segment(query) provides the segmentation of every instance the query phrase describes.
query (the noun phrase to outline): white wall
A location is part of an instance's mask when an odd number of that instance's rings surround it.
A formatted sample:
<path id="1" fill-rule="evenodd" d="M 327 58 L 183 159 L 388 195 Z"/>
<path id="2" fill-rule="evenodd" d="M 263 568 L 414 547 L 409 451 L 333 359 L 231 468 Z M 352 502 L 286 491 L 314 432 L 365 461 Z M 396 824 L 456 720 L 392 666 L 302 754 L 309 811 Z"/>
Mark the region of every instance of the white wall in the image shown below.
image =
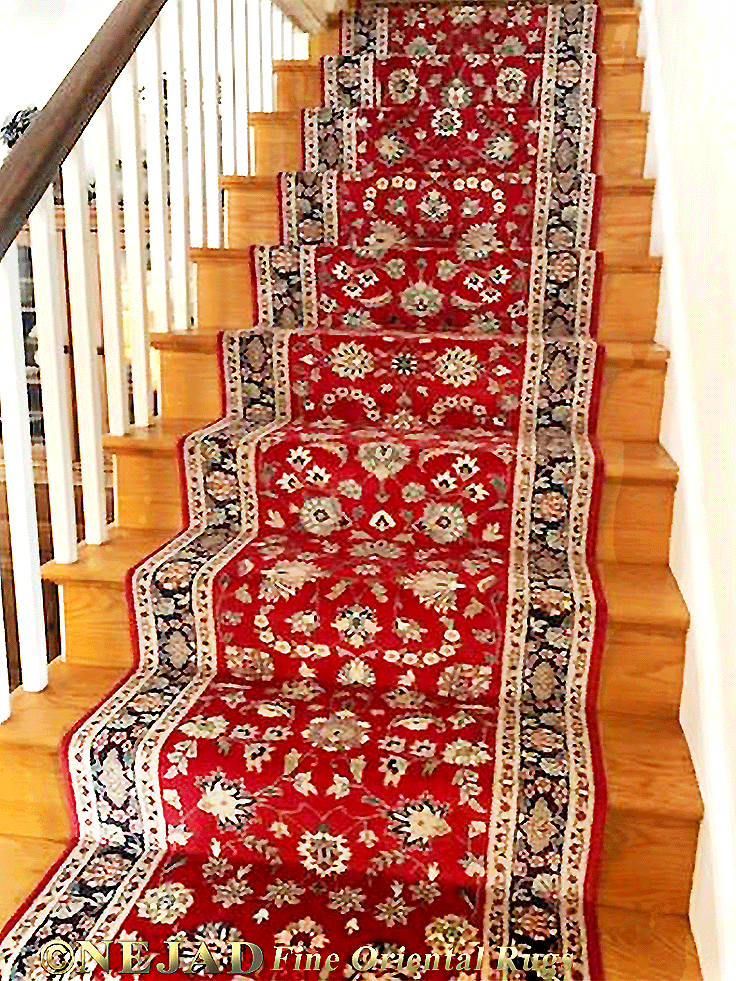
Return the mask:
<path id="1" fill-rule="evenodd" d="M 95 34 L 118 0 L 0 0 L 0 38 L 2 42 L 2 56 L 0 60 L 0 123 L 17 110 L 30 105 L 43 106 Z M 0 155 L 4 155 L 5 148 L 1 147 Z"/>
<path id="2" fill-rule="evenodd" d="M 664 257 L 664 269 L 657 340 L 671 350 L 661 441 L 681 467 L 670 561 L 691 613 L 681 719 L 691 748 L 705 804 L 706 818 L 701 835 L 690 915 L 706 981 L 736 980 L 736 513 L 736 143 L 736 4 L 731 0 L 642 0 L 642 51 L 647 58 L 645 103 L 652 115 L 648 161 L 650 175 L 657 179 L 653 248 Z"/>

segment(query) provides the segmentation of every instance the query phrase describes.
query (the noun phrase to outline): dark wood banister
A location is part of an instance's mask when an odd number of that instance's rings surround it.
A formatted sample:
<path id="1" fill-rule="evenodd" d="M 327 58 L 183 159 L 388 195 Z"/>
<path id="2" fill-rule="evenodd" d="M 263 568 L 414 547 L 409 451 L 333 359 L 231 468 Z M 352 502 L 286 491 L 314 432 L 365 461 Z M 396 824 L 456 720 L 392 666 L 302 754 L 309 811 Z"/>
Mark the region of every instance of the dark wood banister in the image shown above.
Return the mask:
<path id="1" fill-rule="evenodd" d="M 55 178 L 62 164 L 164 6 L 168 0 L 120 0 L 100 30 L 29 127 L 10 152 L 0 168 L 0 260 L 3 257 L 47 188 Z"/>

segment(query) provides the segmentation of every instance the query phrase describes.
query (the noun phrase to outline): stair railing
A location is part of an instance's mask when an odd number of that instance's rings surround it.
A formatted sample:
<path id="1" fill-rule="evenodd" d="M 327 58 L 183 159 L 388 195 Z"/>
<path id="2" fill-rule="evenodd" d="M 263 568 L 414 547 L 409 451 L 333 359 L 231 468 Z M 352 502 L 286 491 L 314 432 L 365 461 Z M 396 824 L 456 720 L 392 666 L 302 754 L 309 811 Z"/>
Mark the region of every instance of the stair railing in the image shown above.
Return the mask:
<path id="1" fill-rule="evenodd" d="M 307 57 L 307 33 L 325 26 L 315 0 L 220 0 L 122 0 L 46 105 L 7 156 L 0 170 L 0 412 L 12 573 L 4 584 L 5 603 L 0 603 L 0 720 L 10 717 L 12 688 L 17 679 L 28 692 L 46 687 L 57 608 L 40 576 L 43 561 L 76 562 L 80 536 L 91 546 L 107 542 L 111 515 L 109 463 L 103 450 L 103 432 L 124 436 L 132 426 L 150 426 L 156 410 L 157 380 L 149 344 L 150 332 L 189 331 L 194 323 L 189 247 L 224 245 L 223 212 L 219 176 L 252 172 L 253 151 L 248 113 L 273 109 L 273 59 Z M 40 377 L 44 433 L 32 436 L 28 384 L 29 373 Z M 21 296 L 19 249 L 33 274 L 32 300 Z M 39 493 L 39 474 L 48 482 L 48 493 Z"/>

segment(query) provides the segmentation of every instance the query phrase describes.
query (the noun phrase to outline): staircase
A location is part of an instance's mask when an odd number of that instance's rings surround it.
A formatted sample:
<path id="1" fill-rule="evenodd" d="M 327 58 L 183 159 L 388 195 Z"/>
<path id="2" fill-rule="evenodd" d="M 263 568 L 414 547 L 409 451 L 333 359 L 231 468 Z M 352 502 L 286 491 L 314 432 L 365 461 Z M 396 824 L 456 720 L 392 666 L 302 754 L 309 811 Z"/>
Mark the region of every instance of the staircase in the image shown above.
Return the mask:
<path id="1" fill-rule="evenodd" d="M 609 981 L 694 981 L 701 976 L 687 918 L 696 842 L 703 809 L 678 716 L 688 612 L 667 563 L 677 468 L 658 442 L 668 352 L 654 342 L 661 263 L 648 254 L 654 183 L 642 178 L 648 118 L 640 112 L 643 64 L 636 58 L 637 13 L 632 7 L 604 4 L 600 13 L 598 97 L 601 112 L 596 165 L 602 188 L 596 247 L 605 253 L 598 339 L 607 345 L 598 430 L 606 473 L 599 518 L 598 559 L 608 605 L 608 627 L 599 692 L 599 707 L 609 800 L 600 876 L 599 917 L 604 969 Z M 216 335 L 219 330 L 244 327 L 253 320 L 247 246 L 278 241 L 275 173 L 301 169 L 300 109 L 321 103 L 319 57 L 338 50 L 335 29 L 311 37 L 311 62 L 277 62 L 277 112 L 254 114 L 256 176 L 223 178 L 228 248 L 191 250 L 197 274 L 197 330 L 186 334 L 154 334 L 150 340 L 160 362 L 160 414 L 153 426 L 103 441 L 115 460 L 116 523 L 107 545 L 82 547 L 76 564 L 46 564 L 43 578 L 62 587 L 67 661 L 52 664 L 50 687 L 42 694 L 15 693 L 12 719 L 0 729 L 0 863 L 14 871 L 0 882 L 0 921 L 5 920 L 62 851 L 70 830 L 58 764 L 58 744 L 65 730 L 99 701 L 131 667 L 131 649 L 125 586 L 127 569 L 175 535 L 182 523 L 177 447 L 182 436 L 221 415 Z"/>

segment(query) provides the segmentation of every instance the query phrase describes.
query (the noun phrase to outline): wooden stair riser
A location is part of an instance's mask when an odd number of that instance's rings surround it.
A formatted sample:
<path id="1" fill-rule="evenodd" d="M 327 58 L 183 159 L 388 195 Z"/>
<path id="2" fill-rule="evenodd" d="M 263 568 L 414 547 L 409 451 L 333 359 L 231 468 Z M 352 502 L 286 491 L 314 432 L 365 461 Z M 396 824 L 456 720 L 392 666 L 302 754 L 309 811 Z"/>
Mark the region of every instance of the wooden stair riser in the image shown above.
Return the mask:
<path id="1" fill-rule="evenodd" d="M 657 442 L 660 433 L 666 374 L 666 362 L 655 365 L 624 365 L 613 363 L 611 358 L 607 357 L 604 363 L 597 431 L 600 439 L 617 439 L 626 441 Z"/>
<path id="2" fill-rule="evenodd" d="M 699 821 L 686 822 L 627 812 L 619 812 L 613 807 L 607 815 L 604 836 L 603 858 L 598 888 L 598 902 L 607 905 L 634 907 L 644 912 L 654 909 L 659 913 L 686 915 L 688 911 L 699 827 Z"/>
<path id="3" fill-rule="evenodd" d="M 599 197 L 597 233 L 591 246 L 604 253 L 608 261 L 634 261 L 648 259 L 650 252 L 653 194 L 654 186 L 618 185 L 608 189 L 603 182 Z M 276 180 L 237 184 L 235 179 L 225 180 L 226 191 L 227 239 L 229 249 L 242 249 L 261 244 L 280 244 L 278 206 L 276 196 Z"/>
<path id="4" fill-rule="evenodd" d="M 127 528 L 177 530 L 181 527 L 182 503 L 178 463 L 178 455 L 162 456 L 143 453 L 139 455 L 129 454 L 115 454 L 115 522 L 118 526 Z"/>
<path id="5" fill-rule="evenodd" d="M 124 585 L 104 583 L 66 583 L 60 589 L 63 599 L 63 609 L 67 662 L 88 666 L 101 665 L 129 668 L 134 659 L 131 644 L 130 620 Z"/>
<path id="6" fill-rule="evenodd" d="M 647 342 L 652 340 L 656 327 L 660 276 L 657 264 L 615 267 L 610 261 L 607 267 L 604 259 L 600 287 L 598 314 L 598 339 L 602 342 L 620 341 Z M 241 329 L 255 322 L 250 257 L 242 253 L 220 253 L 211 250 L 206 253 L 195 253 L 197 292 L 197 327 L 199 332 L 210 333 L 230 329 Z"/>
<path id="7" fill-rule="evenodd" d="M 163 414 L 169 418 L 185 418 L 210 422 L 222 416 L 222 400 L 220 390 L 219 371 L 211 353 L 203 353 L 175 350 L 161 350 L 159 354 L 160 362 L 160 395 Z"/>
<path id="8" fill-rule="evenodd" d="M 600 561 L 649 564 L 664 564 L 668 562 L 675 488 L 674 484 L 655 482 L 623 482 L 606 478 L 603 485 L 596 548 L 596 553 Z"/>
<path id="9" fill-rule="evenodd" d="M 612 178 L 640 177 L 643 173 L 648 123 L 647 117 L 641 113 L 612 115 L 599 114 L 596 133 L 596 150 L 594 168 L 596 172 Z M 285 171 L 300 171 L 303 167 L 301 116 L 299 112 L 286 112 L 262 113 L 251 113 L 250 120 L 254 135 L 254 172 L 258 175 L 266 176 Z"/>
<path id="10" fill-rule="evenodd" d="M 633 481 L 609 477 L 604 480 L 598 536 L 597 555 L 601 561 L 652 564 L 662 564 L 667 562 L 674 491 L 674 483 Z M 116 464 L 116 525 L 126 528 L 175 531 L 180 529 L 182 512 L 179 491 L 179 462 L 177 453 L 151 453 L 144 450 L 119 452 L 114 451 Z"/>
<path id="11" fill-rule="evenodd" d="M 604 6 L 603 10 L 599 12 L 597 31 L 597 50 L 599 55 L 612 57 L 629 58 L 636 57 L 638 53 L 639 13 L 637 9 L 631 7 L 627 10 L 608 9 Z"/>
<path id="12" fill-rule="evenodd" d="M 598 114 L 596 126 L 596 150 L 594 155 L 593 170 L 597 173 L 614 178 L 640 177 L 644 174 L 648 127 L 649 123 L 648 116 L 642 113 L 635 113 L 618 116 Z"/>
<path id="13" fill-rule="evenodd" d="M 252 187 L 226 187 L 225 198 L 225 217 L 228 248 L 242 249 L 261 244 L 280 244 L 281 239 L 277 193 L 277 178 L 254 182 Z"/>
<path id="14" fill-rule="evenodd" d="M 638 343 L 647 343 L 653 340 L 656 333 L 660 288 L 660 271 L 638 271 L 634 268 L 628 271 L 606 270 L 605 257 L 599 299 L 597 339 L 603 343 L 622 340 Z"/>
<path id="15" fill-rule="evenodd" d="M 679 717 L 685 658 L 685 636 L 683 632 L 667 632 L 646 627 L 609 623 L 607 627 L 605 653 L 601 663 L 601 675 L 598 705 L 600 711 L 675 719 Z"/>
<path id="16" fill-rule="evenodd" d="M 697 951 L 690 927 L 689 919 L 685 916 L 660 916 L 654 908 L 646 911 L 620 911 L 614 908 L 598 906 L 597 914 L 604 978 L 610 981 L 701 981 L 702 977 Z"/>
<path id="17" fill-rule="evenodd" d="M 609 192 L 604 188 L 599 197 L 600 202 L 597 219 L 597 230 L 591 247 L 603 252 L 607 261 L 626 260 L 644 260 L 650 256 L 651 248 L 651 233 L 654 186 L 629 188 L 619 186 Z"/>
<path id="18" fill-rule="evenodd" d="M 617 61 L 604 55 L 599 57 L 597 65 L 597 106 L 606 113 L 620 113 L 639 112 L 642 108 L 644 69 L 644 61 Z"/>
<path id="19" fill-rule="evenodd" d="M 291 60 L 274 62 L 275 94 L 275 107 L 277 111 L 294 111 L 321 106 L 323 102 L 320 65 L 303 61 Z"/>
<path id="20" fill-rule="evenodd" d="M 599 58 L 597 72 L 597 106 L 607 112 L 638 112 L 642 106 L 643 62 L 615 60 Z M 276 98 L 275 105 L 277 111 L 292 111 L 321 106 L 323 102 L 320 66 L 297 60 L 275 61 Z"/>
<path id="21" fill-rule="evenodd" d="M 71 830 L 65 792 L 60 775 L 59 750 L 31 746 L 0 745 L 0 768 L 4 778 L 0 782 L 0 813 L 13 814 L 12 831 L 15 836 L 51 840 L 61 842 L 68 840 Z"/>
<path id="22" fill-rule="evenodd" d="M 626 2 L 614 3 L 604 0 L 599 5 L 596 48 L 599 55 L 614 57 L 635 57 L 637 53 L 639 16 L 638 11 Z M 309 54 L 311 62 L 318 63 L 322 56 L 338 54 L 340 49 L 339 27 L 334 25 L 326 31 L 311 35 L 309 39 Z"/>
<path id="23" fill-rule="evenodd" d="M 332 55 L 339 54 L 340 50 L 340 24 L 336 22 L 327 29 L 309 36 L 309 61 L 314 64 L 318 64 L 322 57 Z"/>

